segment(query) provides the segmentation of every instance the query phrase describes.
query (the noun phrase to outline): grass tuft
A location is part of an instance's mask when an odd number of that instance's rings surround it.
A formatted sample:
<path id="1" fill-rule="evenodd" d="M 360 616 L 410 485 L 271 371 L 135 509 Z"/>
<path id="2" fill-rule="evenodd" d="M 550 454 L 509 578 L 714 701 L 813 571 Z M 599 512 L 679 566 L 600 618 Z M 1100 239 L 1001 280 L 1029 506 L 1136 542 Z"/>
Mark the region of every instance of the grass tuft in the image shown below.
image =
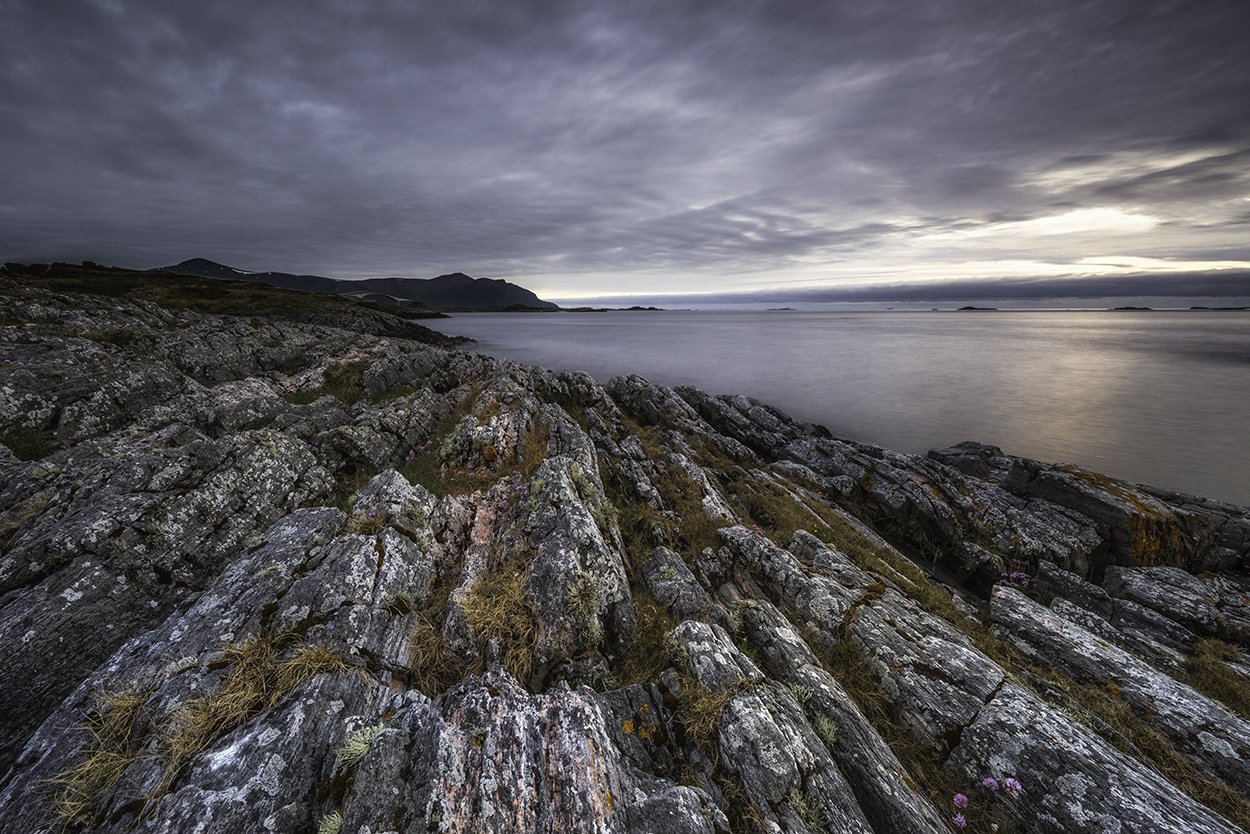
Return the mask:
<path id="1" fill-rule="evenodd" d="M 113 788 L 124 772 L 139 756 L 146 737 L 142 726 L 145 720 L 145 707 L 151 695 L 149 691 L 135 688 L 111 693 L 103 693 L 96 697 L 96 706 L 87 714 L 81 728 L 90 736 L 85 749 L 86 758 L 58 775 L 52 781 L 59 789 L 53 802 L 53 813 L 64 826 L 82 820 L 89 825 L 95 822 L 100 803 Z"/>
<path id="2" fill-rule="evenodd" d="M 472 668 L 470 664 L 450 650 L 443 638 L 442 627 L 446 617 L 450 592 L 453 586 L 454 576 L 448 576 L 431 592 L 430 601 L 425 607 L 415 612 L 414 622 L 409 634 L 409 659 L 412 682 L 417 688 L 428 696 L 433 697 L 460 682 L 469 674 Z"/>
<path id="3" fill-rule="evenodd" d="M 172 714 L 170 726 L 161 738 L 168 757 L 157 794 L 166 792 L 190 761 L 219 737 L 240 726 L 257 713 L 273 706 L 294 687 L 316 675 L 327 672 L 344 672 L 347 667 L 343 659 L 319 644 L 302 644 L 286 659 L 279 659 L 279 655 L 292 641 L 290 637 L 278 638 L 268 635 L 261 635 L 225 649 L 221 658 L 231 666 L 216 690 L 202 697 L 185 702 Z"/>
<path id="4" fill-rule="evenodd" d="M 634 638 L 617 663 L 617 674 L 620 685 L 646 684 L 657 679 L 662 671 L 671 665 L 670 652 L 675 624 L 672 619 L 646 588 L 634 587 L 632 593 L 635 622 Z"/>
<path id="5" fill-rule="evenodd" d="M 585 635 L 588 645 L 597 646 L 603 638 L 604 632 L 602 623 L 599 616 L 600 602 L 600 589 L 598 579 L 590 572 L 582 570 L 569 588 L 567 600 L 567 609 L 579 634 Z"/>
<path id="6" fill-rule="evenodd" d="M 680 697 L 680 703 L 676 715 L 688 734 L 707 750 L 714 749 L 717 743 L 720 719 L 727 704 L 738 692 L 734 688 L 728 688 L 718 693 L 711 693 L 691 677 L 683 675 Z"/>
<path id="7" fill-rule="evenodd" d="M 537 622 L 524 597 L 522 568 L 514 565 L 477 581 L 467 595 L 462 607 L 467 621 L 483 647 L 491 639 L 498 639 L 504 666 L 512 676 L 524 685 L 528 685 L 533 671 L 534 645 L 537 638 Z"/>

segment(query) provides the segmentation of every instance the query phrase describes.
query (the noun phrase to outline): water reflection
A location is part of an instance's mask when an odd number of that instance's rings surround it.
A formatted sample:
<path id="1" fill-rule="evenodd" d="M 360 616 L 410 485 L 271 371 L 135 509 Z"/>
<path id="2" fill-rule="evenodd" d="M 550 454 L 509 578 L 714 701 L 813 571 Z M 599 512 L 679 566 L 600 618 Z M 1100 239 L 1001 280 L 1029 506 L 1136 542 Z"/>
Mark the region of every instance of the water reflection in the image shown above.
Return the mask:
<path id="1" fill-rule="evenodd" d="M 586 370 L 601 380 L 636 372 L 665 385 L 693 385 L 714 393 L 744 393 L 768 402 L 797 417 L 826 425 L 836 435 L 916 452 L 970 438 L 996 444 L 1008 451 L 1049 461 L 1071 461 L 1127 479 L 1250 504 L 1250 360 L 1250 315 L 1242 313 L 1009 313 L 987 314 L 820 312 L 635 312 L 587 314 L 467 314 L 426 323 L 444 332 L 473 336 L 483 352 L 556 368 Z"/>

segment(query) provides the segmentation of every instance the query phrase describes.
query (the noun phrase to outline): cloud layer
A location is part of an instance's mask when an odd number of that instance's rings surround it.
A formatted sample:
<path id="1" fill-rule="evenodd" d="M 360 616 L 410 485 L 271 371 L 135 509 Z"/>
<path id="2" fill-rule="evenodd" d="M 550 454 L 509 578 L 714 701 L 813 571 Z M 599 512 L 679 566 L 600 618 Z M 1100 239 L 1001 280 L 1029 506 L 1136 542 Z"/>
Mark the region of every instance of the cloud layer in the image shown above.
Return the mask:
<path id="1" fill-rule="evenodd" d="M 174 4 L 123 0 L 0 0 L 0 115 L 0 259 L 86 259 L 147 267 L 201 255 L 249 270 L 273 269 L 338 276 L 427 276 L 455 270 L 516 280 L 552 297 L 638 292 L 692 292 L 1058 277 L 1092 280 L 1126 271 L 1116 259 L 1146 259 L 1153 274 L 1171 274 L 1181 296 L 1194 275 L 1250 270 L 1250 52 L 1244 45 L 1250 10 L 1244 2 L 1015 2 L 1011 0 L 690 2 L 536 3 L 303 0 L 299 2 Z"/>

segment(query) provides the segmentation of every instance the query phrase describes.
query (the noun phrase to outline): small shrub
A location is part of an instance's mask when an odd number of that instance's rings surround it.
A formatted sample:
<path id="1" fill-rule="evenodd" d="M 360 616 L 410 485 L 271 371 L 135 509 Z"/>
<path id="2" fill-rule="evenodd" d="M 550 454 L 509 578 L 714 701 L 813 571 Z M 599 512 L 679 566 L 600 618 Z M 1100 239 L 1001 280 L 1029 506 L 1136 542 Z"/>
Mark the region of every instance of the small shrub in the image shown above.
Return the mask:
<path id="1" fill-rule="evenodd" d="M 813 808 L 799 790 L 793 790 L 787 798 L 788 804 L 805 828 L 812 832 L 817 832 L 825 829 L 825 821 L 824 816 L 818 808 Z"/>
<path id="2" fill-rule="evenodd" d="M 344 528 L 346 533 L 361 535 L 376 535 L 387 525 L 387 518 L 385 514 L 374 511 L 354 515 L 350 518 Z"/>
<path id="3" fill-rule="evenodd" d="M 836 723 L 827 716 L 821 715 L 814 720 L 813 726 L 818 735 L 827 747 L 833 747 L 836 743 L 838 728 Z"/>
<path id="4" fill-rule="evenodd" d="M 810 687 L 802 684 L 794 683 L 789 683 L 787 687 L 801 708 L 805 708 L 814 694 L 814 690 Z"/>
<path id="5" fill-rule="evenodd" d="M 365 371 L 370 366 L 367 359 L 354 359 L 330 365 L 322 372 L 325 383 L 321 392 L 334 396 L 346 404 L 354 404 L 363 398 L 362 380 Z"/>
<path id="6" fill-rule="evenodd" d="M 340 811 L 335 811 L 325 815 L 318 821 L 317 834 L 339 834 L 343 824 L 343 817 Z"/>
<path id="7" fill-rule="evenodd" d="M 363 727 L 349 734 L 339 748 L 334 773 L 338 775 L 343 775 L 352 779 L 376 737 L 385 727 L 382 722 L 374 725 Z"/>
<path id="8" fill-rule="evenodd" d="M 403 616 L 411 612 L 414 607 L 414 602 L 411 595 L 406 592 L 400 592 L 396 594 L 388 594 L 383 598 L 381 606 L 387 612 L 397 616 Z"/>

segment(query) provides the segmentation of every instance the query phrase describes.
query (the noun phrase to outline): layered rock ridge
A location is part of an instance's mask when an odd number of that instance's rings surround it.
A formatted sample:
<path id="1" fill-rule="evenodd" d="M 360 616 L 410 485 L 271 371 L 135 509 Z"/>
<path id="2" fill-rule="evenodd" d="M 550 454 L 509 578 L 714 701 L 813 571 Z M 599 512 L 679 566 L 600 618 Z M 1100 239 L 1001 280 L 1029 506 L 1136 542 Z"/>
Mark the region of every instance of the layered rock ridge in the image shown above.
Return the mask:
<path id="1" fill-rule="evenodd" d="M 660 387 L 634 375 L 608 383 L 374 333 L 269 317 L 205 315 L 124 298 L 50 292 L 12 277 L 0 282 L 0 699 L 0 832 L 735 832 L 1238 832 L 1250 825 L 1250 514 L 1247 509 L 1118 482 L 1075 467 L 1042 464 L 971 443 L 917 457 L 841 440 L 747 398 Z"/>

